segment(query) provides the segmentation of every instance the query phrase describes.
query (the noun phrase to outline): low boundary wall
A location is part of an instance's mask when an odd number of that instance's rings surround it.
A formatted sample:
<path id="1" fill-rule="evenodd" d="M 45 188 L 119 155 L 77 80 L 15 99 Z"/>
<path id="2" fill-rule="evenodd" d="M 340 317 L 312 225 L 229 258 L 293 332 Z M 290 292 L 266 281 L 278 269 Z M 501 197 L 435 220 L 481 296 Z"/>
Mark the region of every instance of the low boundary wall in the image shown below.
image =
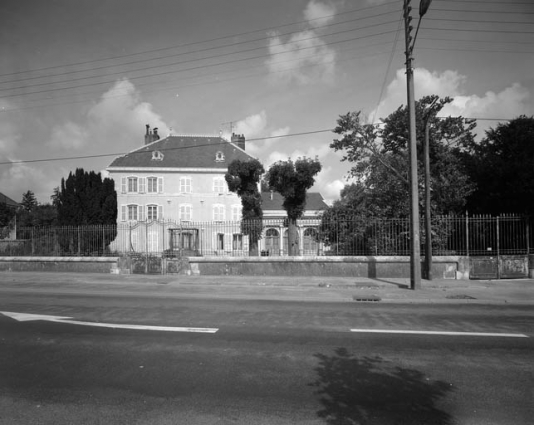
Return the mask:
<path id="1" fill-rule="evenodd" d="M 0 271 L 34 271 L 94 273 L 119 273 L 119 257 L 0 257 Z"/>
<path id="2" fill-rule="evenodd" d="M 229 257 L 189 257 L 189 267 L 193 275 L 253 275 L 288 276 L 345 276 L 379 278 L 395 277 L 399 278 L 410 277 L 410 257 L 397 256 L 383 257 L 364 256 L 352 257 L 326 257 L 322 256 L 312 257 L 247 257 L 243 258 Z M 469 279 L 469 257 L 451 256 L 433 257 L 433 277 L 437 279 Z"/>

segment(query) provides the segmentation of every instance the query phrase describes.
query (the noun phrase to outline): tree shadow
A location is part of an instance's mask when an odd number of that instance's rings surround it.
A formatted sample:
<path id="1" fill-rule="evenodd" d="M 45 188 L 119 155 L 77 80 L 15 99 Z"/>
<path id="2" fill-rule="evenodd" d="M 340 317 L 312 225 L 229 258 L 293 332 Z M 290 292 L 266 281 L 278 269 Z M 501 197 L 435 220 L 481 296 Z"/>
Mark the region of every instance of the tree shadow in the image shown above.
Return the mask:
<path id="1" fill-rule="evenodd" d="M 431 381 L 420 371 L 398 367 L 378 357 L 372 358 L 351 356 L 345 348 L 338 348 L 332 356 L 318 354 L 314 355 L 319 361 L 319 365 L 316 369 L 318 379 L 310 385 L 316 387 L 323 407 L 316 413 L 320 418 L 324 418 L 329 425 L 405 424 L 414 425 L 418 424 L 447 425 L 454 424 L 450 415 L 436 407 L 436 402 L 453 389 L 450 385 L 442 381 Z"/>

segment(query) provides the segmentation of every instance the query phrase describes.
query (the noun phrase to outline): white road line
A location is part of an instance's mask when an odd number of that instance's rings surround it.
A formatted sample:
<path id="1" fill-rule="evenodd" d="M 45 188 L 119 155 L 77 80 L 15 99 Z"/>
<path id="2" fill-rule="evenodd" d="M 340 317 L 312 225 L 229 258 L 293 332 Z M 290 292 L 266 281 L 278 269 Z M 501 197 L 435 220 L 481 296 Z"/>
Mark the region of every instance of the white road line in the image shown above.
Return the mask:
<path id="1" fill-rule="evenodd" d="M 208 333 L 216 333 L 219 328 L 204 328 L 182 327 L 159 326 L 141 325 L 119 324 L 94 322 L 78 321 L 74 320 L 70 317 L 24 313 L 12 312 L 0 312 L 3 315 L 14 319 L 18 321 L 46 321 L 60 323 L 65 323 L 77 325 L 97 327 L 101 327 L 119 329 L 149 330 L 154 331 L 181 332 Z"/>
<path id="2" fill-rule="evenodd" d="M 528 338 L 528 336 L 523 334 L 503 333 L 493 333 L 471 332 L 463 332 L 441 331 L 426 331 L 404 330 L 391 330 L 369 329 L 351 329 L 350 332 L 361 333 L 376 333 L 399 334 L 410 334 L 433 335 L 462 336 L 473 336 L 496 337 L 509 337 L 524 338 Z"/>

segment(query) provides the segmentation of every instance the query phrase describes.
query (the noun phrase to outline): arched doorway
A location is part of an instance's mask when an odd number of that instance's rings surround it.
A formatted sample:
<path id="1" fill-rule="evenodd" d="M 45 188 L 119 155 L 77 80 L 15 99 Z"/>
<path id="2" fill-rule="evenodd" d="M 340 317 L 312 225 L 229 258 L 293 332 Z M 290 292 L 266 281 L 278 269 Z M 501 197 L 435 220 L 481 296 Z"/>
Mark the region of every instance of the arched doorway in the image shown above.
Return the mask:
<path id="1" fill-rule="evenodd" d="M 303 243 L 304 255 L 317 255 L 318 249 L 317 234 L 317 230 L 313 228 L 307 228 L 304 232 L 304 238 Z"/>

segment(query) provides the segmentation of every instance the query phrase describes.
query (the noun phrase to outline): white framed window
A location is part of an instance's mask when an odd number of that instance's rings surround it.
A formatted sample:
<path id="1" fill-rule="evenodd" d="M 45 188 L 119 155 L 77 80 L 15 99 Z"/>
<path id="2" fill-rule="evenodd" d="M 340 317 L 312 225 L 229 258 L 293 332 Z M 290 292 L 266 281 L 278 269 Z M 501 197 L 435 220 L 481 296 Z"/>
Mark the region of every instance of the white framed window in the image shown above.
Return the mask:
<path id="1" fill-rule="evenodd" d="M 232 205 L 231 210 L 231 220 L 233 221 L 237 221 L 241 220 L 241 209 L 242 209 L 241 205 L 234 204 L 236 205 Z"/>
<path id="2" fill-rule="evenodd" d="M 225 219 L 225 206 L 220 204 L 215 204 L 213 207 L 213 220 L 216 221 L 224 221 Z"/>
<path id="3" fill-rule="evenodd" d="M 226 191 L 227 186 L 224 177 L 215 177 L 213 180 L 213 191 L 216 193 L 226 193 L 227 189 Z"/>
<path id="4" fill-rule="evenodd" d="M 155 231 L 149 231 L 147 237 L 148 247 L 148 251 L 151 252 L 157 252 L 159 247 L 159 240 L 158 233 Z"/>
<path id="5" fill-rule="evenodd" d="M 192 192 L 191 177 L 185 176 L 187 177 L 181 177 L 180 180 L 180 192 L 185 193 L 190 193 Z"/>
<path id="6" fill-rule="evenodd" d="M 232 247 L 234 251 L 237 250 L 242 250 L 243 248 L 243 235 L 241 234 L 233 234 L 232 243 Z"/>
<path id="7" fill-rule="evenodd" d="M 163 178 L 161 177 L 149 177 L 145 180 L 147 180 L 147 193 L 162 193 L 163 191 Z"/>
<path id="8" fill-rule="evenodd" d="M 151 221 L 160 220 L 162 219 L 162 206 L 160 205 L 151 204 L 146 206 L 146 213 L 147 221 Z"/>
<path id="9" fill-rule="evenodd" d="M 121 221 L 143 221 L 144 219 L 143 208 L 136 204 L 130 204 L 126 205 L 121 205 Z"/>
<path id="10" fill-rule="evenodd" d="M 192 217 L 192 208 L 190 204 L 181 204 L 179 208 L 179 210 L 180 220 L 187 221 L 191 221 Z"/>
<path id="11" fill-rule="evenodd" d="M 128 177 L 127 180 L 127 192 L 130 193 L 137 193 L 138 191 L 138 178 L 136 177 Z"/>
<path id="12" fill-rule="evenodd" d="M 138 177 L 134 176 L 130 176 L 128 177 L 122 177 L 121 180 L 121 193 L 138 193 Z"/>

